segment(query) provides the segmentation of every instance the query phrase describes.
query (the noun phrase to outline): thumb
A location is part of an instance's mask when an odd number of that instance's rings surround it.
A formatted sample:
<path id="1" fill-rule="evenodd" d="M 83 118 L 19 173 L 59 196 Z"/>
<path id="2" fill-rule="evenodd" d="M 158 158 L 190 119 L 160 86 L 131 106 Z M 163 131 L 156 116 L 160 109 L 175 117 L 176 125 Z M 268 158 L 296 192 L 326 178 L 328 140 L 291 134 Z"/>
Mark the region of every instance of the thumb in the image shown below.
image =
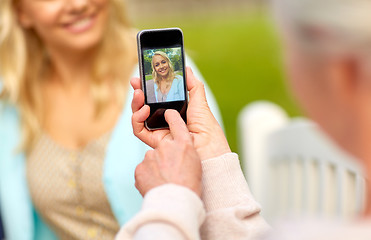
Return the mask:
<path id="1" fill-rule="evenodd" d="M 170 132 L 174 139 L 178 140 L 191 141 L 191 136 L 185 123 L 178 112 L 177 111 L 172 109 L 168 109 L 165 113 L 165 118 L 169 126 Z"/>

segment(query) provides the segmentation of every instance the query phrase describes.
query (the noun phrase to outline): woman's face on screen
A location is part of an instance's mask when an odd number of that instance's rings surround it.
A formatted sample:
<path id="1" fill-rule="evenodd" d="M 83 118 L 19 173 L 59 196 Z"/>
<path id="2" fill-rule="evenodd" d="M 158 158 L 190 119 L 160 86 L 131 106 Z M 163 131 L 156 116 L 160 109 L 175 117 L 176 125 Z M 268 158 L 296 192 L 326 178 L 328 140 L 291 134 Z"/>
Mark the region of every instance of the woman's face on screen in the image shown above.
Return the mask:
<path id="1" fill-rule="evenodd" d="M 155 55 L 153 58 L 153 65 L 155 69 L 156 73 L 162 77 L 164 77 L 168 75 L 169 71 L 169 64 L 165 58 L 160 55 Z"/>
<path id="2" fill-rule="evenodd" d="M 104 30 L 106 26 L 107 20 L 109 0 L 21 0 L 17 10 L 19 21 L 23 28 L 32 29 L 36 32 L 47 47 L 52 48 L 59 48 L 63 50 L 71 49 L 76 50 L 82 50 L 89 49 L 97 45 L 101 40 L 104 34 Z"/>

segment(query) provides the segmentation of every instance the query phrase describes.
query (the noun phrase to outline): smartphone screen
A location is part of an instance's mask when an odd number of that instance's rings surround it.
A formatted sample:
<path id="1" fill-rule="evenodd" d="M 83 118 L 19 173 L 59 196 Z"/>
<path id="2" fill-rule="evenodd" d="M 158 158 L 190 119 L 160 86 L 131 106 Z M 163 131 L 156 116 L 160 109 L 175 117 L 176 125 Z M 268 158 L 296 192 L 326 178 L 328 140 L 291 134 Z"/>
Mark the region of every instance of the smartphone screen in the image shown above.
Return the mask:
<path id="1" fill-rule="evenodd" d="M 164 117 L 164 112 L 168 109 L 174 109 L 178 111 L 186 123 L 187 95 L 183 39 L 183 35 L 181 30 L 177 28 L 168 28 L 166 29 L 158 29 L 144 30 L 139 32 L 137 37 L 138 43 L 138 52 L 142 89 L 145 95 L 145 104 L 150 105 L 150 115 L 145 123 L 148 129 L 159 129 L 168 127 Z"/>

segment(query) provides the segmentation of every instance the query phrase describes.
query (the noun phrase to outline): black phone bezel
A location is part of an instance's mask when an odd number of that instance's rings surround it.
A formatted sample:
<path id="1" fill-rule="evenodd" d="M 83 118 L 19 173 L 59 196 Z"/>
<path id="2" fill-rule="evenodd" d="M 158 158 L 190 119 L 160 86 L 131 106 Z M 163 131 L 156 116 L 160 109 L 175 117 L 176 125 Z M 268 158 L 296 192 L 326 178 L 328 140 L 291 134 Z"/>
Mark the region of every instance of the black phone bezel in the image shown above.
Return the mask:
<path id="1" fill-rule="evenodd" d="M 164 117 L 164 112 L 168 109 L 174 109 L 178 111 L 185 122 L 187 122 L 186 113 L 188 103 L 186 79 L 185 59 L 183 39 L 183 34 L 180 28 L 167 28 L 165 29 L 155 29 L 143 30 L 139 32 L 137 36 L 138 47 L 139 69 L 140 67 L 141 85 L 142 89 L 145 95 L 145 104 L 150 106 L 150 115 L 145 122 L 146 128 L 150 130 L 168 128 L 168 125 Z M 182 56 L 184 87 L 184 91 L 185 101 L 176 101 L 156 103 L 149 103 L 147 100 L 147 92 L 144 75 L 145 76 L 143 61 L 143 51 L 149 49 L 172 48 L 180 47 Z"/>

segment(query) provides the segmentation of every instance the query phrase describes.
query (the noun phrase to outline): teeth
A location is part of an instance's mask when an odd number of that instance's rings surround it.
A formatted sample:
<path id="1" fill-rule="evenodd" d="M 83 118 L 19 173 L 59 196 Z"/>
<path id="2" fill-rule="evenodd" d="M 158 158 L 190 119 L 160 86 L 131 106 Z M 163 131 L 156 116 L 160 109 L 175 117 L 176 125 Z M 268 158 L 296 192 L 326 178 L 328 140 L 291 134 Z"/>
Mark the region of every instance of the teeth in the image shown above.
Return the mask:
<path id="1" fill-rule="evenodd" d="M 87 18 L 80 20 L 72 24 L 71 27 L 75 29 L 82 29 L 86 27 L 91 23 L 91 19 L 90 18 Z"/>

